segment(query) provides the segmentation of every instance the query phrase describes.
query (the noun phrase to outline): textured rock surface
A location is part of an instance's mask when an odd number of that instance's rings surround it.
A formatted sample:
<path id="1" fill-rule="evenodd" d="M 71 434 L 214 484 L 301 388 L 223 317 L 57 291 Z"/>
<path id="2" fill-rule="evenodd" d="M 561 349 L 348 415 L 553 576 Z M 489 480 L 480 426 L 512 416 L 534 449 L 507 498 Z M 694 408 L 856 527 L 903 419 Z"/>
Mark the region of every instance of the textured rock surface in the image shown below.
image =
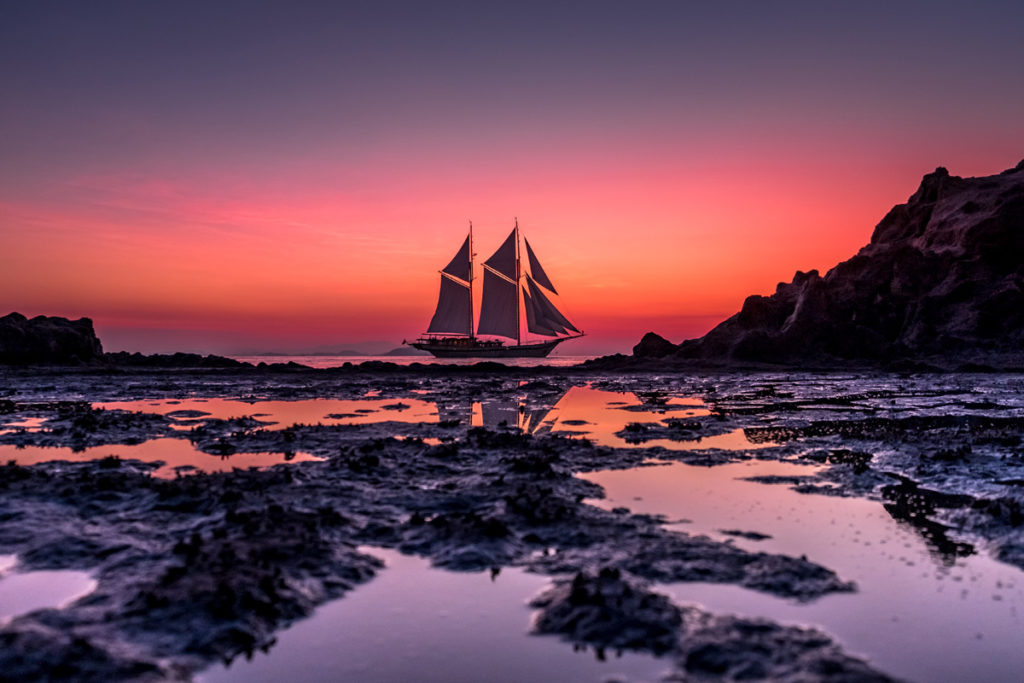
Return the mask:
<path id="1" fill-rule="evenodd" d="M 881 363 L 915 359 L 942 364 L 977 363 L 1006 367 L 1024 367 L 1024 161 L 1015 168 L 990 177 L 959 178 L 940 168 L 927 175 L 907 203 L 896 206 L 877 224 L 869 244 L 822 276 L 816 271 L 797 272 L 791 283 L 780 283 L 772 296 L 748 296 L 740 311 L 699 339 L 685 341 L 671 354 L 650 334 L 633 350 L 636 357 L 666 357 L 727 363 L 762 362 L 801 365 L 825 365 L 847 361 Z"/>
<path id="2" fill-rule="evenodd" d="M 0 318 L 0 364 L 19 364 L 42 363 L 75 364 L 92 361 L 102 356 L 102 346 L 94 331 L 92 321 L 87 318 L 72 321 L 61 317 L 38 316 L 30 319 L 16 312 Z"/>

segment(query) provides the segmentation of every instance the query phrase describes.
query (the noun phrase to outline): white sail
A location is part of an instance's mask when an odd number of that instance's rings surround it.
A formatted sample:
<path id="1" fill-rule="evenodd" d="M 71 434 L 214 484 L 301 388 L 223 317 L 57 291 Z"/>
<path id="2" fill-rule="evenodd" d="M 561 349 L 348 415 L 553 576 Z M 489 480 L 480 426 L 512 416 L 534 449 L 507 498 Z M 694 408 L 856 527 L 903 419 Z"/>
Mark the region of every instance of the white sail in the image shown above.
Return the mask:
<path id="1" fill-rule="evenodd" d="M 546 274 L 534 253 L 528 241 L 524 238 L 531 276 L 538 283 L 557 295 L 557 291 Z"/>
<path id="2" fill-rule="evenodd" d="M 428 333 L 435 334 L 443 333 L 462 334 L 468 335 L 472 334 L 470 319 L 472 303 L 469 287 L 442 275 L 437 307 L 428 329 Z"/>
<path id="3" fill-rule="evenodd" d="M 579 331 L 554 305 L 543 293 L 530 276 L 526 277 L 530 295 L 530 304 L 533 308 L 535 316 L 540 326 L 555 330 L 561 329 L 562 333 L 568 330 L 579 333 Z"/>
<path id="4" fill-rule="evenodd" d="M 495 335 L 513 338 L 517 338 L 517 285 L 513 282 L 509 281 L 485 268 L 483 282 L 483 295 L 479 319 L 478 334 L 485 335 Z"/>

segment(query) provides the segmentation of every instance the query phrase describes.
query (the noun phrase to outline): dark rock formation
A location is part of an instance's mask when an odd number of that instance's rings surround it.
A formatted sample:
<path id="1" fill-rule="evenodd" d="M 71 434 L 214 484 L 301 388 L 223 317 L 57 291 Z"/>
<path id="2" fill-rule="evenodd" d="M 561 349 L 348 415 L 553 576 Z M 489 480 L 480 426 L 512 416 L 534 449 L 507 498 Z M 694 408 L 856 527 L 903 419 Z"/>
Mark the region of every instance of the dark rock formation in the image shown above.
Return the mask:
<path id="1" fill-rule="evenodd" d="M 251 365 L 237 360 L 221 356 L 179 352 L 172 354 L 158 354 L 144 355 L 138 352 L 132 353 L 122 351 L 114 353 L 107 353 L 104 357 L 107 362 L 119 367 L 183 368 L 238 368 L 251 367 Z"/>
<path id="2" fill-rule="evenodd" d="M 919 360 L 951 368 L 964 363 L 1024 368 L 1024 161 L 1015 168 L 990 177 L 962 178 L 950 175 L 943 167 L 927 175 L 907 203 L 895 206 L 876 227 L 869 244 L 822 276 L 816 271 L 797 272 L 791 283 L 780 283 L 772 296 L 748 296 L 740 311 L 699 339 L 685 341 L 671 354 L 672 359 L 724 363 L 775 363 L 804 366 L 855 363 L 887 364 Z M 666 356 L 663 345 L 649 335 L 633 350 L 636 357 Z"/>
<path id="3" fill-rule="evenodd" d="M 78 364 L 93 361 L 102 356 L 102 346 L 94 331 L 92 321 L 86 317 L 74 321 L 59 317 L 38 316 L 31 319 L 15 312 L 0 318 L 0 364 L 34 364 L 41 363 L 64 364 Z"/>
<path id="4" fill-rule="evenodd" d="M 633 347 L 633 356 L 640 358 L 659 358 L 674 354 L 677 350 L 677 346 L 654 332 L 647 332 L 638 344 Z"/>

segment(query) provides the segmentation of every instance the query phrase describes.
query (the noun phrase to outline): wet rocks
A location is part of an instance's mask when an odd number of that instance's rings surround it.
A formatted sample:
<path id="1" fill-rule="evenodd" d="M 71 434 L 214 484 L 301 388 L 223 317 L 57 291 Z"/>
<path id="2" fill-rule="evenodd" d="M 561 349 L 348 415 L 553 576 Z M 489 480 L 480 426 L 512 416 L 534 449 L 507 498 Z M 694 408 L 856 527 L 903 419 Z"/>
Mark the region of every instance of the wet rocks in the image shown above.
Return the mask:
<path id="1" fill-rule="evenodd" d="M 854 591 L 854 584 L 840 580 L 835 573 L 806 559 L 763 553 L 750 553 L 729 544 L 715 542 L 706 537 L 667 532 L 652 524 L 647 529 L 633 524 L 628 534 L 613 533 L 613 525 L 608 524 L 604 532 L 607 537 L 578 548 L 568 548 L 556 554 L 536 558 L 529 563 L 532 568 L 549 573 L 562 573 L 581 567 L 609 567 L 649 580 L 666 583 L 688 581 L 735 583 L 751 589 L 808 602 L 828 593 Z"/>
<path id="2" fill-rule="evenodd" d="M 865 663 L 843 652 L 840 646 L 823 633 L 814 629 L 780 625 L 769 621 L 727 616 L 719 616 L 690 612 L 685 634 L 680 640 L 676 657 L 688 680 L 853 681 L 889 681 L 894 680 Z"/>
<path id="3" fill-rule="evenodd" d="M 526 436 L 509 430 L 468 429 L 460 441 L 435 447 L 417 438 L 394 439 L 395 422 L 350 426 L 294 425 L 286 429 L 226 431 L 228 421 L 208 421 L 222 444 L 238 451 L 300 449 L 326 459 L 287 467 L 165 479 L 150 477 L 151 467 L 127 460 L 0 467 L 0 550 L 17 553 L 26 566 L 92 568 L 99 583 L 94 593 L 68 608 L 20 616 L 4 630 L 19 635 L 51 623 L 115 657 L 128 645 L 134 659 L 158 668 L 168 662 L 191 671 L 212 660 L 230 658 L 269 645 L 276 630 L 372 576 L 380 563 L 356 548 L 369 543 L 423 556 L 448 569 L 476 571 L 511 565 L 552 573 L 594 571 L 599 567 L 660 580 L 719 580 L 804 599 L 849 587 L 826 569 L 801 560 L 746 552 L 728 544 L 666 531 L 658 518 L 590 507 L 583 500 L 603 495 L 599 487 L 573 475 L 578 470 L 640 464 L 644 456 L 631 450 L 621 454 L 579 439 Z M 122 434 L 121 416 L 109 422 L 99 415 L 97 436 Z M 429 435 L 427 425 L 402 425 Z"/>
<path id="4" fill-rule="evenodd" d="M 82 318 L 74 321 L 60 317 L 39 316 L 29 319 L 18 313 L 14 312 L 0 318 L 0 364 L 26 365 L 31 364 L 69 364 L 74 365 L 96 361 L 102 356 L 102 347 L 89 318 Z"/>
<path id="5" fill-rule="evenodd" d="M 675 660 L 678 671 L 669 678 L 690 680 L 853 681 L 887 681 L 892 680 L 860 660 L 848 655 L 829 637 L 817 630 L 776 624 L 768 621 L 710 614 L 694 607 L 676 605 L 664 595 L 652 591 L 648 584 L 616 569 L 603 568 L 594 572 L 580 572 L 570 579 L 561 579 L 530 602 L 539 609 L 534 621 L 534 632 L 559 635 L 575 643 L 595 647 L 600 659 L 605 649 L 632 649 L 670 656 Z"/>
<path id="6" fill-rule="evenodd" d="M 170 679 L 175 672 L 167 667 L 143 658 L 105 648 L 84 637 L 68 633 L 65 629 L 32 623 L 0 631 L 0 681 L 62 680 L 104 683 L 114 680 L 153 681 Z"/>
<path id="7" fill-rule="evenodd" d="M 12 444 L 22 446 L 68 446 L 75 450 L 82 450 L 92 446 L 110 444 L 137 444 L 149 439 L 166 436 L 171 432 L 171 421 L 163 416 L 147 413 L 96 408 L 85 402 L 60 401 L 49 403 L 15 403 L 12 412 L 46 419 L 39 428 L 0 435 L 0 443 Z"/>
<path id="8" fill-rule="evenodd" d="M 541 609 L 534 620 L 533 628 L 537 633 L 562 635 L 572 641 L 600 648 L 627 649 L 646 651 L 661 655 L 676 648 L 682 625 L 681 610 L 663 595 L 651 592 L 645 583 L 612 568 L 603 568 L 597 571 L 578 572 L 572 579 L 558 579 L 553 586 L 531 600 L 530 606 Z"/>
<path id="9" fill-rule="evenodd" d="M 852 588 L 841 576 L 802 558 L 746 551 L 751 545 L 667 531 L 665 519 L 587 504 L 603 491 L 576 473 L 644 465 L 652 457 L 709 465 L 756 458 L 811 465 L 808 476 L 778 481 L 804 492 L 872 497 L 927 539 L 943 563 L 985 547 L 1005 562 L 1024 562 L 1020 483 L 1023 479 L 1021 379 L 1013 376 L 931 377 L 786 374 L 692 376 L 681 374 L 657 378 L 603 374 L 585 378 L 595 387 L 638 394 L 653 413 L 677 396 L 696 396 L 714 409 L 711 416 L 662 422 L 680 437 L 749 428 L 748 437 L 783 444 L 768 449 L 697 454 L 645 448 L 606 448 L 578 438 L 524 435 L 506 427 L 494 431 L 455 424 L 384 422 L 354 425 L 296 425 L 274 430 L 259 422 L 188 414 L 198 431 L 167 432 L 163 438 L 190 438 L 201 447 L 219 443 L 240 453 L 302 451 L 325 460 L 267 470 L 153 479 L 154 466 L 126 460 L 0 467 L 0 552 L 16 552 L 27 567 L 89 568 L 99 584 L 95 593 L 67 608 L 22 615 L 0 632 L 18 656 L 34 662 L 27 678 L 46 677 L 45 661 L 20 650 L 33 632 L 59 632 L 46 656 L 59 664 L 70 651 L 118 675 L 138 664 L 183 676 L 213 661 L 267 646 L 278 629 L 370 577 L 380 567 L 361 546 L 389 547 L 423 556 L 448 569 L 480 571 L 512 565 L 554 576 L 559 593 L 539 607 L 544 632 L 557 632 L 587 646 L 663 652 L 686 678 L 869 679 L 877 674 L 844 654 L 821 633 L 755 620 L 718 617 L 656 595 L 646 582 L 719 581 L 801 601 Z M 114 377 L 106 371 L 57 374 L 40 369 L 7 373 L 11 421 L 47 416 L 39 432 L 27 430 L 22 438 L 33 439 L 59 423 L 69 429 L 46 436 L 53 445 L 73 445 L 73 425 L 100 441 L 158 433 L 163 423 L 113 411 L 95 414 L 86 403 L 56 404 L 55 397 L 132 398 L 241 395 L 270 400 L 323 395 L 348 399 L 376 389 L 391 402 L 408 402 L 429 390 L 439 402 L 491 401 L 516 392 L 518 379 L 484 374 L 442 384 L 435 376 L 332 376 L 315 373 L 232 375 L 147 369 Z M 560 381 L 550 376 L 534 388 L 547 394 Z M 72 644 L 75 637 L 100 653 L 97 659 Z"/>
<path id="10" fill-rule="evenodd" d="M 770 535 L 755 531 L 746 531 L 738 529 L 723 529 L 718 532 L 724 535 L 736 537 L 754 541 L 766 540 L 772 538 Z"/>

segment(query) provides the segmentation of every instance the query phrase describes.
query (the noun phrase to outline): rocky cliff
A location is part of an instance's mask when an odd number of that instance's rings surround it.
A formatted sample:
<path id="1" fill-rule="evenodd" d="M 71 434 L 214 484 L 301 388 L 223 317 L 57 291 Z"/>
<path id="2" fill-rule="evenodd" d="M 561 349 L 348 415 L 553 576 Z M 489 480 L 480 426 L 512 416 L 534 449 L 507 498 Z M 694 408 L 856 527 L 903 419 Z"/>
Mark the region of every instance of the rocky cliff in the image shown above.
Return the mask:
<path id="1" fill-rule="evenodd" d="M 869 244 L 822 276 L 816 271 L 798 272 L 790 283 L 780 283 L 772 296 L 748 296 L 740 311 L 702 337 L 675 346 L 652 334 L 634 348 L 634 357 L 722 363 L 769 363 L 802 366 L 824 366 L 848 363 L 886 364 L 904 361 L 937 362 L 941 365 L 975 363 L 1024 368 L 1024 160 L 1017 167 L 994 176 L 974 178 L 955 177 L 942 167 L 927 175 L 907 203 L 896 206 L 877 224 Z"/>
<path id="2" fill-rule="evenodd" d="M 38 316 L 30 319 L 16 312 L 0 318 L 0 364 L 35 364 L 39 363 L 72 364 L 91 362 L 102 358 L 103 353 L 101 343 L 96 335 L 90 319 L 69 320 L 61 317 Z"/>

